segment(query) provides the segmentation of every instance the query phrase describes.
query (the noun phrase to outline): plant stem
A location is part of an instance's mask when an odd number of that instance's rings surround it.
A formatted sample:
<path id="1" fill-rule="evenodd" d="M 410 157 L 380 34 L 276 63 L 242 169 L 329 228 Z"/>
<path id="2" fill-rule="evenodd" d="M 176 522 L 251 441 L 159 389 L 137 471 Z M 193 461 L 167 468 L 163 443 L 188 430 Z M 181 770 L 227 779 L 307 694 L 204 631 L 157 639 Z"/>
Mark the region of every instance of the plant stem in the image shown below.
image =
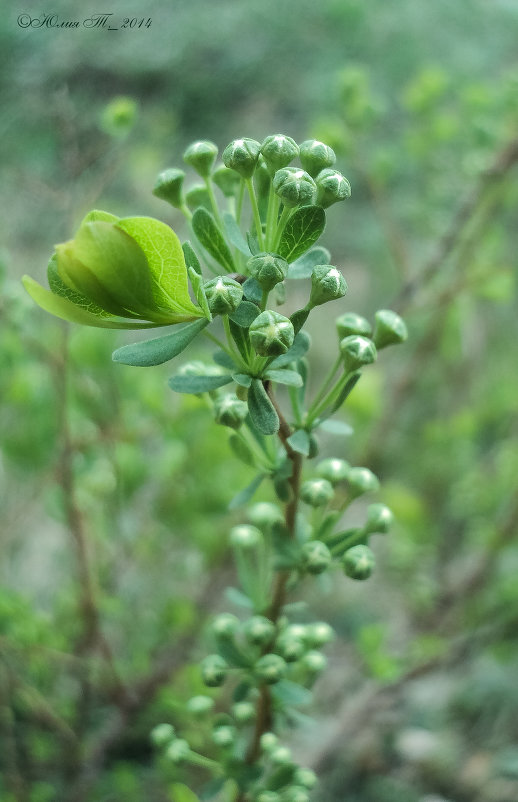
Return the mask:
<path id="1" fill-rule="evenodd" d="M 327 391 L 342 361 L 342 357 L 340 353 L 325 378 L 318 393 L 317 394 L 308 410 L 307 415 L 308 419 L 312 420 L 314 419 L 313 410 L 315 410 Z"/>
<path id="2" fill-rule="evenodd" d="M 250 178 L 245 180 L 249 195 L 252 208 L 257 239 L 260 249 L 264 251 L 264 242 L 262 228 L 262 224 L 256 197 L 253 185 L 252 179 Z"/>
<path id="3" fill-rule="evenodd" d="M 214 194 L 212 182 L 210 177 L 205 177 L 205 183 L 206 187 L 209 197 L 210 201 L 216 220 L 222 231 L 224 234 L 224 228 L 218 205 Z"/>
<path id="4" fill-rule="evenodd" d="M 297 513 L 299 501 L 300 483 L 303 460 L 302 455 L 294 451 L 287 441 L 291 433 L 291 428 L 284 417 L 274 396 L 271 384 L 267 381 L 265 388 L 279 418 L 280 426 L 278 436 L 286 451 L 288 457 L 292 463 L 292 474 L 289 480 L 292 493 L 285 509 L 285 522 L 290 538 L 295 537 Z M 253 736 L 246 757 L 246 762 L 251 765 L 258 759 L 260 752 L 260 741 L 263 734 L 271 729 L 273 722 L 272 698 L 268 686 L 261 686 L 259 699 L 257 705 L 256 721 Z M 273 623 L 277 623 L 283 609 L 286 599 L 287 586 L 291 573 L 290 571 L 280 571 L 277 575 L 274 586 L 271 604 L 265 614 Z M 246 796 L 242 791 L 235 802 L 244 802 Z"/>

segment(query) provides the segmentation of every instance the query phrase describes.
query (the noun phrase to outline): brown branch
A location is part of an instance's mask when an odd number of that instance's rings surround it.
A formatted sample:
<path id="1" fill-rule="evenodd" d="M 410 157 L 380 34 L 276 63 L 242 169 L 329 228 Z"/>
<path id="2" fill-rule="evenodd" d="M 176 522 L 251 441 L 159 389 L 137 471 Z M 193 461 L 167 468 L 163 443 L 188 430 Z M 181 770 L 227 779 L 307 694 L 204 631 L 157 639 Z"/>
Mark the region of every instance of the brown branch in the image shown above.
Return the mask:
<path id="1" fill-rule="evenodd" d="M 399 312 L 403 311 L 418 292 L 426 286 L 435 276 L 456 248 L 466 227 L 475 216 L 481 204 L 495 185 L 502 181 L 518 161 L 518 138 L 508 143 L 503 149 L 498 152 L 491 166 L 482 171 L 475 185 L 462 203 L 453 217 L 450 225 L 438 242 L 434 251 L 417 276 L 409 280 L 402 288 L 392 305 Z"/>

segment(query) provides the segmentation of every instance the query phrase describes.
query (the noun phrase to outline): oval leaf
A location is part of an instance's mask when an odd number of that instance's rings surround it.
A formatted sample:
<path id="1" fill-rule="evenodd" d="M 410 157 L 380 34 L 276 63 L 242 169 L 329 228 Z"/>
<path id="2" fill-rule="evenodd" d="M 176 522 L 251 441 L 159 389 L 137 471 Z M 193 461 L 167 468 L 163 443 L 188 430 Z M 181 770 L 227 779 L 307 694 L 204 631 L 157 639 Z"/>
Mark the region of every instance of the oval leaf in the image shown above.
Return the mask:
<path id="1" fill-rule="evenodd" d="M 231 382 L 233 377 L 226 375 L 198 375 L 179 375 L 171 377 L 168 382 L 169 386 L 176 392 L 197 394 L 212 391 Z"/>
<path id="2" fill-rule="evenodd" d="M 181 353 L 204 327 L 208 325 L 208 320 L 202 319 L 186 325 L 170 334 L 149 340 L 127 345 L 120 348 L 113 352 L 112 357 L 114 362 L 135 366 L 147 367 L 162 364 Z"/>
<path id="3" fill-rule="evenodd" d="M 219 264 L 228 272 L 234 272 L 234 265 L 231 253 L 225 240 L 212 214 L 202 207 L 200 207 L 194 212 L 191 223 L 194 232 L 199 242 L 215 260 Z"/>
<path id="4" fill-rule="evenodd" d="M 302 358 L 309 349 L 311 342 L 310 336 L 305 331 L 299 331 L 295 337 L 293 344 L 287 352 L 275 358 L 270 364 L 270 369 L 277 369 L 289 364 Z"/>
<path id="5" fill-rule="evenodd" d="M 310 438 L 308 433 L 302 429 L 298 429 L 286 440 L 293 450 L 307 457 L 310 452 Z"/>
<path id="6" fill-rule="evenodd" d="M 279 429 L 279 419 L 276 411 L 267 393 L 261 380 L 254 379 L 248 392 L 248 404 L 250 416 L 253 426 L 261 433 L 265 435 L 271 435 L 276 434 Z"/>
<path id="7" fill-rule="evenodd" d="M 289 267 L 287 279 L 305 279 L 310 278 L 313 268 L 317 265 L 330 263 L 331 255 L 327 249 L 321 246 L 317 246 L 306 253 L 294 261 Z"/>
<path id="8" fill-rule="evenodd" d="M 294 261 L 311 248 L 321 235 L 325 227 L 325 212 L 321 206 L 304 206 L 297 209 L 287 221 L 281 236 L 279 246 L 277 250 L 280 256 L 290 263 Z"/>
<path id="9" fill-rule="evenodd" d="M 223 221 L 225 229 L 225 232 L 229 241 L 242 253 L 249 258 L 251 254 L 250 249 L 234 217 L 228 212 L 223 213 Z"/>
<path id="10" fill-rule="evenodd" d="M 256 304 L 245 300 L 241 302 L 232 315 L 229 315 L 230 320 L 243 328 L 248 328 L 259 314 L 260 310 Z"/>
<path id="11" fill-rule="evenodd" d="M 199 797 L 194 794 L 188 787 L 182 784 L 178 783 L 174 783 L 171 788 L 172 794 L 172 802 L 200 802 Z"/>
<path id="12" fill-rule="evenodd" d="M 277 370 L 273 369 L 266 372 L 265 378 L 278 383 L 290 386 L 301 387 L 303 383 L 302 378 L 299 373 L 293 370 L 281 369 Z"/>

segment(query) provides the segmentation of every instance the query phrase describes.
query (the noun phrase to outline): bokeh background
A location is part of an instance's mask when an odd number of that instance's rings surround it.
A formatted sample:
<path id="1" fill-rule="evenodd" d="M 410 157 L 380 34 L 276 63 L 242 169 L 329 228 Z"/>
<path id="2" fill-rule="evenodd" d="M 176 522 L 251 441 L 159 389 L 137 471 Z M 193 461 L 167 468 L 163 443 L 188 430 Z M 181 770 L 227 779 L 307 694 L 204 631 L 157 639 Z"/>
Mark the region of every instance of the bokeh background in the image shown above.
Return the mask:
<path id="1" fill-rule="evenodd" d="M 170 721 L 194 741 L 204 733 L 185 712 L 185 699 L 202 690 L 195 660 L 204 654 L 204 622 L 213 611 L 229 607 L 222 590 L 230 582 L 225 534 L 243 512 L 227 512 L 231 497 L 253 477 L 232 458 L 225 436 L 196 399 L 173 396 L 166 386 L 169 367 L 141 370 L 112 365 L 111 351 L 135 335 L 65 327 L 36 308 L 20 287 L 22 272 L 43 280 L 53 244 L 67 238 L 92 205 L 121 214 L 158 216 L 186 235 L 183 220 L 150 194 L 157 172 L 181 164 L 182 149 L 195 138 L 210 138 L 222 148 L 234 137 L 287 133 L 299 141 L 314 136 L 332 145 L 353 189 L 352 200 L 330 210 L 326 242 L 350 287 L 341 309 L 371 316 L 377 308 L 396 308 L 407 320 L 411 339 L 366 373 L 342 414 L 355 430 L 350 438 L 321 440 L 320 452 L 373 468 L 383 482 L 380 497 L 398 517 L 393 533 L 375 544 L 380 569 L 368 583 L 334 581 L 309 600 L 337 631 L 326 680 L 316 685 L 316 701 L 284 736 L 301 760 L 323 775 L 315 800 L 358 802 L 515 802 L 518 797 L 518 539 L 517 313 L 518 5 L 514 0 L 319 0 L 217 0 L 118 2 L 104 9 L 120 27 L 124 18 L 151 19 L 150 27 L 108 30 L 19 27 L 19 14 L 82 21 L 100 9 L 57 0 L 51 5 L 15 1 L 0 15 L 0 214 L 2 286 L 0 300 L 0 797 L 3 802 L 167 802 L 178 778 L 200 790 L 206 777 L 161 763 L 150 746 L 149 732 L 157 722 Z M 318 314 L 312 328 L 314 365 L 324 364 L 336 347 L 332 321 Z"/>

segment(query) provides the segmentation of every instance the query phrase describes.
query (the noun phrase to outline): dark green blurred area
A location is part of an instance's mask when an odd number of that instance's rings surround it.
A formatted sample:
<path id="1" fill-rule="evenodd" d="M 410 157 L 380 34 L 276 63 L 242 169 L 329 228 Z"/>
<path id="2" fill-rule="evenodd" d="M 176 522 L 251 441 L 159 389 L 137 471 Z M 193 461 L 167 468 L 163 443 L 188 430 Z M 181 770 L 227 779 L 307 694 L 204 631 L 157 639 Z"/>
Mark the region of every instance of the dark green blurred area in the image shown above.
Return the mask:
<path id="1" fill-rule="evenodd" d="M 0 19 L 0 186 L 3 283 L 0 328 L 0 799 L 10 802 L 172 800 L 170 784 L 179 779 L 198 789 L 206 778 L 158 762 L 149 743 L 149 730 L 166 719 L 194 740 L 204 734 L 186 715 L 185 699 L 203 690 L 195 662 L 207 648 L 195 638 L 209 612 L 224 608 L 226 534 L 244 510 L 228 513 L 228 502 L 253 476 L 233 459 L 224 429 L 213 424 L 201 401 L 174 396 L 167 388 L 168 366 L 147 371 L 113 365 L 110 351 L 134 336 L 63 327 L 34 306 L 18 282 L 25 271 L 42 282 L 53 244 L 69 237 L 83 214 L 94 205 L 118 213 L 161 217 L 186 237 L 184 222 L 150 192 L 158 170 L 181 165 L 184 146 L 202 136 L 225 146 L 232 138 L 282 132 L 301 140 L 315 135 L 335 147 L 339 167 L 352 183 L 352 200 L 331 209 L 324 242 L 347 278 L 350 293 L 335 309 L 372 316 L 376 309 L 398 306 L 410 327 L 408 344 L 388 351 L 362 379 L 341 415 L 356 429 L 347 440 L 321 436 L 320 452 L 370 466 L 383 480 L 379 499 L 392 506 L 398 522 L 393 533 L 375 543 L 380 568 L 368 583 L 337 581 L 309 600 L 342 637 L 330 650 L 329 679 L 319 686 L 312 719 L 285 736 L 308 764 L 318 764 L 324 779 L 313 799 L 359 802 L 513 802 L 518 798 L 518 694 L 516 689 L 518 612 L 518 496 L 516 227 L 518 138 L 518 6 L 509 0 L 420 1 L 222 2 L 111 4 L 114 20 L 152 18 L 152 27 L 117 31 L 20 28 L 15 20 L 28 10 L 17 2 Z M 103 633 L 113 652 L 116 674 L 111 673 L 101 646 L 85 637 L 74 513 L 66 502 L 70 484 L 87 545 Z M 311 327 L 315 376 L 335 356 L 336 337 L 330 315 L 316 312 Z M 34 2 L 30 15 L 54 12 L 62 19 L 84 19 L 95 11 L 56 1 L 51 9 Z M 121 705 L 117 677 L 135 694 Z M 346 700 L 366 697 L 365 709 L 349 709 Z M 308 287 L 294 281 L 289 291 L 304 294 Z M 202 349 L 191 349 L 187 358 L 204 357 Z"/>

